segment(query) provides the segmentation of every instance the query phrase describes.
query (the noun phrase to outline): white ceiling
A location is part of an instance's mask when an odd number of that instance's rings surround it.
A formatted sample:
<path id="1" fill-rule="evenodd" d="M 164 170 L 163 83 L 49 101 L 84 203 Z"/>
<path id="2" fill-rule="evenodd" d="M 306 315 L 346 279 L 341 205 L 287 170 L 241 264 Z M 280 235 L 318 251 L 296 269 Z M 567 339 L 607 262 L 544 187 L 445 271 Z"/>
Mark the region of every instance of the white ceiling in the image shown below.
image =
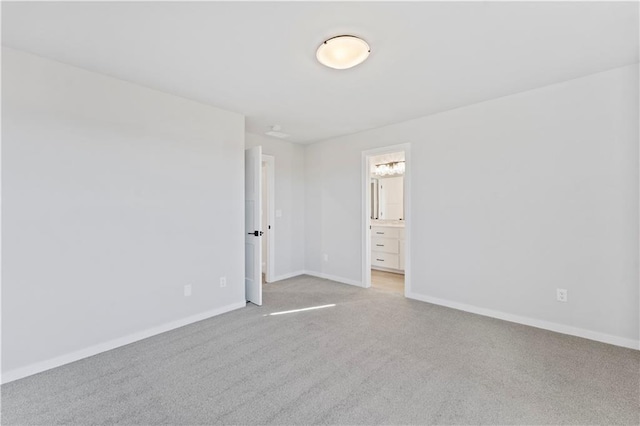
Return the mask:
<path id="1" fill-rule="evenodd" d="M 280 124 L 293 142 L 307 143 L 398 122 L 638 62 L 638 3 L 588 2 L 584 3 L 460 2 L 355 3 L 294 2 L 222 3 L 200 2 L 182 3 L 164 2 L 108 3 L 84 2 L 2 3 L 2 44 L 247 115 L 247 131 L 263 134 L 273 124 Z M 342 33 L 362 36 L 371 46 L 371 56 L 364 64 L 342 72 L 321 66 L 315 59 L 315 49 L 325 39 Z"/>

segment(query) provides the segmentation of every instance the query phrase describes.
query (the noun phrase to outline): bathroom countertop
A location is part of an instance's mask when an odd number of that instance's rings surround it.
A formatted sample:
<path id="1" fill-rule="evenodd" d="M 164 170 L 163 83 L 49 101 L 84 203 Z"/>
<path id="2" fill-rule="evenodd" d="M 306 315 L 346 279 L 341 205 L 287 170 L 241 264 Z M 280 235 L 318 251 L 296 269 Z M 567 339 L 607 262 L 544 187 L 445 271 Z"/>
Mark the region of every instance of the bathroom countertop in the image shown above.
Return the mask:
<path id="1" fill-rule="evenodd" d="M 387 221 L 375 220 L 371 220 L 371 226 L 378 226 L 393 227 L 404 228 L 405 226 L 405 222 L 403 221 Z"/>

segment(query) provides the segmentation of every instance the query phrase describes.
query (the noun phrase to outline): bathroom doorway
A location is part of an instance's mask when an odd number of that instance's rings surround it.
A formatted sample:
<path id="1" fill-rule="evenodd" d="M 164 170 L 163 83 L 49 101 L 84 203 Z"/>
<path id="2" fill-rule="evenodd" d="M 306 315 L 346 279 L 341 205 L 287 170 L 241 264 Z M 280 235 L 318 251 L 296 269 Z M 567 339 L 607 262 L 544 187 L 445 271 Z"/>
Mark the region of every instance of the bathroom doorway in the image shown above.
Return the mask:
<path id="1" fill-rule="evenodd" d="M 410 221 L 410 177 L 409 144 L 402 144 L 378 149 L 363 151 L 363 253 L 363 274 L 365 287 L 371 287 L 378 290 L 406 295 L 410 292 L 409 279 L 409 246 L 408 241 Z"/>

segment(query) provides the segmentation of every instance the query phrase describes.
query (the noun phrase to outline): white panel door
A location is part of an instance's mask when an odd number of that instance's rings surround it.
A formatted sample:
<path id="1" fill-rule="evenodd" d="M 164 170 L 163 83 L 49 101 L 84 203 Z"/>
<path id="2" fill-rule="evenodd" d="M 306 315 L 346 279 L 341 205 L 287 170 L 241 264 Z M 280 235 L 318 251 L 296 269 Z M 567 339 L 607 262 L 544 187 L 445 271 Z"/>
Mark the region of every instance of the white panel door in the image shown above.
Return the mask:
<path id="1" fill-rule="evenodd" d="M 245 288 L 246 300 L 257 305 L 262 305 L 261 254 L 261 237 L 263 233 L 261 226 L 261 174 L 262 148 L 259 146 L 245 150 Z"/>

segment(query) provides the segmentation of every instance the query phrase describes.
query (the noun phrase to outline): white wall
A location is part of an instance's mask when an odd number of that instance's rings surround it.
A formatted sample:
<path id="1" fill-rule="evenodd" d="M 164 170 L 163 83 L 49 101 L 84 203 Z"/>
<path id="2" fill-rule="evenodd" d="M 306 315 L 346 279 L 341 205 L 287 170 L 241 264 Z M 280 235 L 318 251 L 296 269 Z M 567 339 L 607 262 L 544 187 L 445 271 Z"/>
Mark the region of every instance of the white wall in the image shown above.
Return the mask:
<path id="1" fill-rule="evenodd" d="M 300 273 L 305 269 L 304 244 L 305 239 L 304 214 L 304 169 L 305 165 L 304 146 L 251 133 L 246 133 L 246 148 L 257 146 L 262 146 L 263 154 L 275 156 L 275 191 L 274 195 L 275 209 L 282 211 L 282 217 L 274 217 L 275 271 L 274 276 L 275 280 Z"/>
<path id="2" fill-rule="evenodd" d="M 2 177 L 3 185 L 2 368 L 4 381 L 67 361 L 145 334 L 146 332 L 244 305 L 244 232 L 243 219 L 244 117 L 236 114 L 3 47 L 2 54 Z M 182 296 L 185 283 L 193 286 L 193 297 Z M 220 276 L 227 276 L 227 287 L 219 288 Z"/>
<path id="3" fill-rule="evenodd" d="M 361 282 L 361 150 L 410 142 L 413 168 L 412 289 L 416 298 L 456 303 L 567 326 L 638 342 L 638 67 L 634 65 L 420 119 L 314 144 L 306 147 L 247 133 L 246 147 L 262 145 L 265 153 L 276 157 L 275 207 L 284 213 L 276 220 L 276 277 L 307 271 Z M 87 348 L 106 348 L 113 342 L 243 305 L 243 177 L 244 121 L 242 116 L 3 47 L 2 80 L 2 178 L 3 182 L 2 361 L 3 380 L 69 359 L 69 354 L 87 356 Z M 569 289 L 569 303 L 555 302 L 556 287 Z M 183 285 L 193 285 L 193 297 L 183 297 Z M 220 275 L 229 279 L 226 289 L 218 286 Z"/>
<path id="4" fill-rule="evenodd" d="M 554 85 L 386 127 L 316 143 L 306 148 L 306 222 L 313 225 L 306 232 L 306 266 L 310 271 L 341 277 L 346 281 L 362 282 L 361 150 L 411 142 L 412 186 L 412 239 L 411 256 L 413 297 L 521 319 L 532 319 L 536 323 L 620 344 L 637 346 L 639 335 L 638 231 L 638 65 L 621 68 Z M 556 302 L 557 287 L 568 289 L 568 303 Z M 329 262 L 322 261 L 324 253 L 329 254 Z"/>

